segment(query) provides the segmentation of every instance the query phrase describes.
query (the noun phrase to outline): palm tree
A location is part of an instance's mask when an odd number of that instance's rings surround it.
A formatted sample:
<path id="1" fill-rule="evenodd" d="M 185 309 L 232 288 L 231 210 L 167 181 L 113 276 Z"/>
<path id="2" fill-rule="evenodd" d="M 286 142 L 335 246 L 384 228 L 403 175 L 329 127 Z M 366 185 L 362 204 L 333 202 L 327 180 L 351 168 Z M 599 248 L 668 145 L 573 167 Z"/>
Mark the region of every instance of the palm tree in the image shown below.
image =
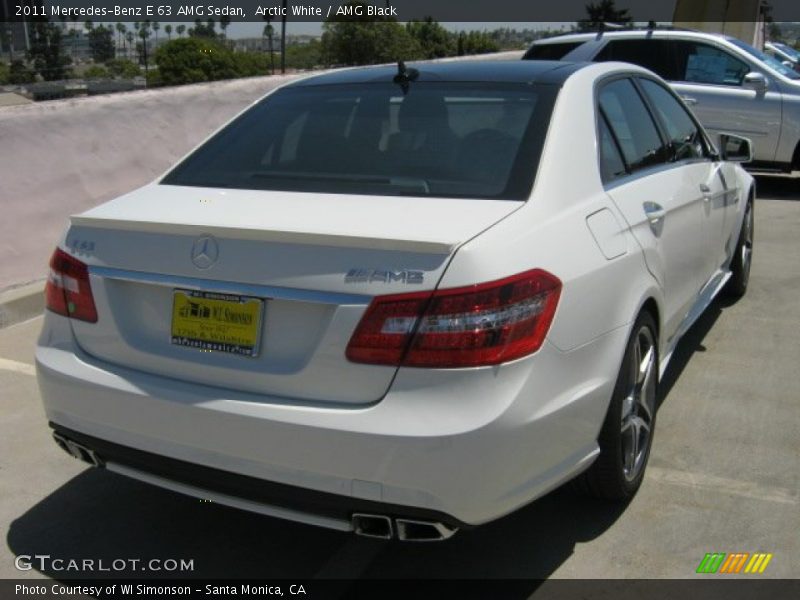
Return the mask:
<path id="1" fill-rule="evenodd" d="M 220 27 L 222 31 L 222 36 L 226 38 L 226 30 L 229 25 L 232 19 L 228 16 L 222 16 L 220 19 Z"/>
<path id="2" fill-rule="evenodd" d="M 142 40 L 143 56 L 144 65 L 145 71 L 145 87 L 147 87 L 148 67 L 148 48 L 147 39 L 150 35 L 149 29 L 151 24 L 149 20 L 145 20 L 145 22 L 138 28 L 139 36 Z"/>
<path id="3" fill-rule="evenodd" d="M 119 22 L 116 24 L 117 38 L 117 46 L 118 48 L 122 47 L 124 51 L 124 45 L 125 35 L 127 28 L 123 23 Z"/>
<path id="4" fill-rule="evenodd" d="M 134 47 L 134 33 L 131 31 L 126 31 L 125 36 L 128 43 L 127 52 L 127 56 L 130 60 Z"/>
<path id="5" fill-rule="evenodd" d="M 154 21 L 151 25 L 152 28 L 155 33 L 155 48 L 159 47 L 158 46 L 158 32 L 160 28 L 160 25 L 158 21 Z"/>
<path id="6" fill-rule="evenodd" d="M 176 28 L 176 32 L 180 38 L 181 38 L 186 30 L 186 25 L 182 24 L 179 24 Z"/>
<path id="7" fill-rule="evenodd" d="M 168 37 L 168 41 L 171 41 L 171 37 L 172 31 L 173 29 L 171 24 L 166 24 L 164 28 L 165 32 L 166 33 Z"/>
<path id="8" fill-rule="evenodd" d="M 271 18 L 265 18 L 266 24 L 263 31 L 263 37 L 267 38 L 268 42 L 268 48 L 270 59 L 271 70 L 271 74 L 274 75 L 275 69 L 274 60 L 273 43 L 273 39 L 274 29 L 271 24 Z"/>

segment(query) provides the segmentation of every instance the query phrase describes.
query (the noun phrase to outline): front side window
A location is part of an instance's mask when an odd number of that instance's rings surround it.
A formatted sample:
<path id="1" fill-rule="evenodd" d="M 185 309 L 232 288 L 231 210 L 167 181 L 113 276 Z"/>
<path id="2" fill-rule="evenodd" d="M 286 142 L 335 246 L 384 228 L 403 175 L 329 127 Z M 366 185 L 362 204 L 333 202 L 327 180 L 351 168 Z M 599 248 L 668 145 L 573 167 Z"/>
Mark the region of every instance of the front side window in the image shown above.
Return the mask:
<path id="1" fill-rule="evenodd" d="M 637 90 L 630 79 L 619 79 L 606 84 L 602 89 L 599 96 L 599 104 L 618 143 L 630 172 L 668 162 L 669 153 L 662 141 L 654 121 Z"/>
<path id="2" fill-rule="evenodd" d="M 674 46 L 680 81 L 719 85 L 740 86 L 745 76 L 750 70 L 747 64 L 728 53 L 712 45 L 691 41 L 675 40 Z"/>
<path id="3" fill-rule="evenodd" d="M 703 135 L 686 110 L 672 94 L 658 83 L 648 79 L 639 79 L 643 89 L 650 100 L 666 130 L 671 147 L 674 160 L 683 160 L 704 157 Z"/>
<path id="4" fill-rule="evenodd" d="M 194 152 L 163 179 L 161 184 L 228 188 L 358 194 L 515 199 L 528 199 L 558 87 L 549 85 L 425 82 L 413 82 L 405 95 L 400 86 L 390 82 L 286 87 L 260 102 Z"/>
<path id="5" fill-rule="evenodd" d="M 796 80 L 800 78 L 800 73 L 798 73 L 792 68 L 783 64 L 783 62 L 777 58 L 764 53 L 758 50 L 752 46 L 734 38 L 728 38 L 728 41 L 755 58 L 764 63 L 772 69 L 787 78 Z"/>

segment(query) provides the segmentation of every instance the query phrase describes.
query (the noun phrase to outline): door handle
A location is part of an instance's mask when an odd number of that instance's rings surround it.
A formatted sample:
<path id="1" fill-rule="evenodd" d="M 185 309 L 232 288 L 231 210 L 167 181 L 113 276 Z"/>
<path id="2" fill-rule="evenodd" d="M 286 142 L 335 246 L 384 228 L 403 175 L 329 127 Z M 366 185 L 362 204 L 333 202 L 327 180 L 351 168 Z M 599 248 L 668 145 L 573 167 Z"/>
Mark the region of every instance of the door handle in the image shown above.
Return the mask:
<path id="1" fill-rule="evenodd" d="M 711 198 L 711 187 L 704 183 L 699 184 L 699 188 L 703 196 L 704 201 L 708 202 Z"/>
<path id="2" fill-rule="evenodd" d="M 698 103 L 698 100 L 695 98 L 690 96 L 684 95 L 685 96 L 681 96 L 681 98 L 687 106 L 688 105 L 694 105 Z"/>
<path id="3" fill-rule="evenodd" d="M 666 212 L 664 208 L 660 205 L 656 203 L 652 202 L 645 202 L 643 205 L 644 211 L 646 215 L 648 220 L 653 224 L 655 224 L 666 216 Z"/>

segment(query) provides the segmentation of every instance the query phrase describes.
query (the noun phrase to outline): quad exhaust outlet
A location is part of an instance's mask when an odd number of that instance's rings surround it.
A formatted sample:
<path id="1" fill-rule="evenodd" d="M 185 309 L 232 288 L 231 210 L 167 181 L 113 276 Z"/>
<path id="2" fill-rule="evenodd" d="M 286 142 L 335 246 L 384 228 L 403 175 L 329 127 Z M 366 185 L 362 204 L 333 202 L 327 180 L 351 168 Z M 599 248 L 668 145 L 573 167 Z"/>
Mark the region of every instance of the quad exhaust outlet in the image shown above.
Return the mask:
<path id="1" fill-rule="evenodd" d="M 395 537 L 401 541 L 425 542 L 446 540 L 454 535 L 459 530 L 442 522 L 432 521 L 416 520 L 399 518 L 392 520 L 389 516 L 360 513 L 354 513 L 352 517 L 352 527 L 355 534 L 365 537 L 388 540 Z"/>
<path id="2" fill-rule="evenodd" d="M 98 457 L 94 451 L 78 443 L 63 436 L 58 433 L 54 432 L 53 437 L 57 445 L 73 457 L 88 463 L 95 467 L 99 467 L 103 466 L 103 461 Z"/>

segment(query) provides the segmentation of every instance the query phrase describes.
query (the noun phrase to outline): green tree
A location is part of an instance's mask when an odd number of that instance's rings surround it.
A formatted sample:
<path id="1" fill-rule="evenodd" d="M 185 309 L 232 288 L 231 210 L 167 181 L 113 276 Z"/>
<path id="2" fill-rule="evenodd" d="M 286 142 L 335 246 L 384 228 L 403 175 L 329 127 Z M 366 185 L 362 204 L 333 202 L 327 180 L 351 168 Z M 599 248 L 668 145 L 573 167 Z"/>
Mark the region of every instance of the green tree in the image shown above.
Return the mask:
<path id="1" fill-rule="evenodd" d="M 91 65 L 84 73 L 84 77 L 87 79 L 108 79 L 110 74 L 108 69 L 100 65 Z"/>
<path id="2" fill-rule="evenodd" d="M 456 50 L 455 37 L 430 17 L 426 17 L 423 21 L 412 21 L 407 23 L 406 28 L 408 32 L 418 43 L 421 49 L 423 56 L 430 59 L 444 57 L 453 55 Z"/>
<path id="3" fill-rule="evenodd" d="M 293 44 L 286 47 L 286 64 L 291 68 L 299 70 L 307 70 L 315 68 L 321 65 L 321 43 L 317 40 L 312 40 L 306 44 Z"/>
<path id="4" fill-rule="evenodd" d="M 4 63 L 0 61 L 0 85 L 4 85 L 9 83 L 10 70 L 8 66 Z"/>
<path id="5" fill-rule="evenodd" d="M 183 35 L 186 30 L 186 26 L 183 24 L 179 24 L 176 28 L 176 32 L 179 37 L 182 37 Z"/>
<path id="6" fill-rule="evenodd" d="M 321 42 L 321 56 L 324 63 L 331 65 L 361 65 L 394 62 L 401 60 L 410 60 L 422 58 L 423 52 L 419 44 L 402 25 L 392 18 L 366 15 L 366 9 L 362 16 L 332 17 L 323 24 L 323 32 Z M 351 0 L 347 6 L 366 5 L 359 0 Z"/>
<path id="7" fill-rule="evenodd" d="M 113 39 L 113 33 L 110 27 L 98 26 L 90 29 L 88 35 L 89 45 L 92 57 L 94 61 L 99 63 L 113 59 L 115 55 Z"/>
<path id="8" fill-rule="evenodd" d="M 61 29 L 54 24 L 49 22 L 46 17 L 36 17 L 29 22 L 30 45 L 28 53 L 28 57 L 33 63 L 35 71 L 48 81 L 64 79 L 68 77 L 71 61 L 70 57 L 64 55 L 61 42 L 62 36 Z M 14 67 L 12 62 L 12 72 Z"/>
<path id="9" fill-rule="evenodd" d="M 485 32 L 477 31 L 471 31 L 467 33 L 461 32 L 459 35 L 459 55 L 468 55 L 490 53 L 499 51 L 499 46 L 495 40 L 491 35 Z"/>
<path id="10" fill-rule="evenodd" d="M 131 60 L 125 59 L 113 59 L 106 62 L 105 65 L 110 75 L 114 77 L 118 77 L 127 79 L 131 79 L 141 75 L 141 70 L 139 66 Z"/>
<path id="11" fill-rule="evenodd" d="M 616 8 L 614 0 L 600 0 L 596 3 L 591 3 L 586 5 L 587 18 L 577 22 L 577 27 L 579 31 L 592 31 L 599 30 L 607 24 L 614 24 L 624 26 L 631 26 L 631 18 L 627 9 L 620 10 Z"/>
<path id="12" fill-rule="evenodd" d="M 171 24 L 166 24 L 164 28 L 165 32 L 168 37 L 168 41 L 171 41 L 171 36 L 173 29 Z"/>
<path id="13" fill-rule="evenodd" d="M 35 75 L 34 71 L 28 68 L 22 60 L 13 60 L 10 66 L 8 77 L 8 83 L 17 85 L 35 82 Z"/>
<path id="14" fill-rule="evenodd" d="M 159 66 L 160 81 L 166 85 L 175 85 L 232 78 L 238 76 L 233 52 L 212 40 L 197 36 L 188 38 L 177 39 L 162 45 L 156 52 L 156 60 Z"/>

